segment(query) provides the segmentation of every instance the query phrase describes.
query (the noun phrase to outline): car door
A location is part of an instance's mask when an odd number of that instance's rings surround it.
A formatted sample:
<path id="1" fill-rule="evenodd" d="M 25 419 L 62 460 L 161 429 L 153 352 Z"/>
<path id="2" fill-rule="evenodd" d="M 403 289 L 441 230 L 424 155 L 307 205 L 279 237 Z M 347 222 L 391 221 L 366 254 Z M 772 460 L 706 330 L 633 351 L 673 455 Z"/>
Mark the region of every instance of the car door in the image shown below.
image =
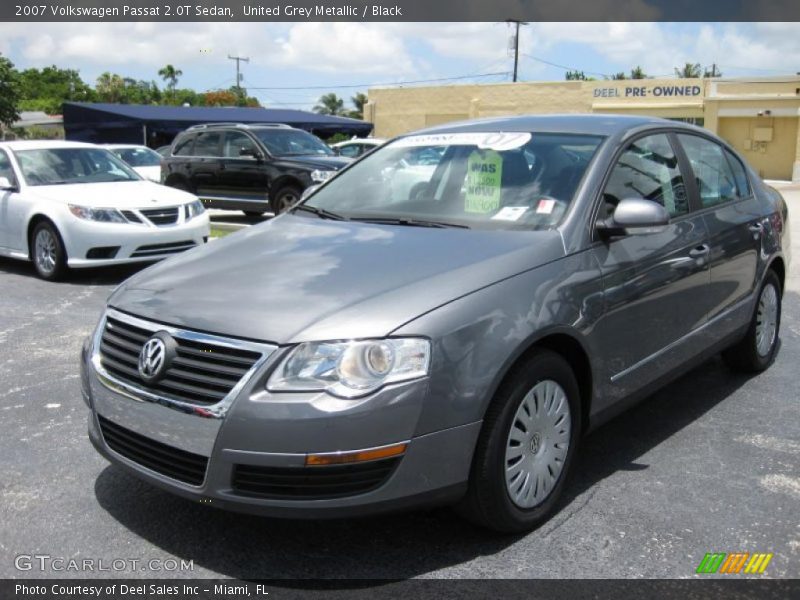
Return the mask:
<path id="1" fill-rule="evenodd" d="M 226 131 L 223 139 L 222 164 L 218 174 L 218 195 L 236 200 L 243 203 L 243 209 L 252 204 L 253 210 L 268 209 L 268 189 L 267 172 L 264 162 L 263 153 L 252 138 L 244 132 L 238 131 Z"/>
<path id="2" fill-rule="evenodd" d="M 218 198 L 220 194 L 218 175 L 222 162 L 221 152 L 222 131 L 203 131 L 197 135 L 192 152 L 193 157 L 190 163 L 192 187 L 200 198 Z"/>
<path id="3" fill-rule="evenodd" d="M 602 273 L 604 292 L 604 312 L 593 332 L 598 344 L 604 398 L 609 401 L 621 398 L 641 388 L 687 359 L 694 350 L 686 342 L 691 333 L 704 325 L 708 309 L 705 299 L 709 284 L 707 231 L 703 217 L 697 213 L 685 185 L 685 163 L 675 151 L 675 141 L 671 134 L 663 132 L 648 134 L 630 141 L 618 156 L 606 178 L 599 201 L 598 218 L 611 217 L 617 204 L 623 199 L 642 198 L 657 202 L 666 208 L 671 222 L 665 227 L 646 233 L 599 238 L 592 248 Z"/>
<path id="4" fill-rule="evenodd" d="M 752 191 L 744 166 L 736 156 L 716 142 L 699 135 L 681 133 L 677 137 L 688 159 L 699 200 L 701 212 L 709 233 L 710 255 L 710 297 L 709 318 L 717 317 L 752 292 L 756 284 L 756 274 L 765 216 Z"/>
<path id="5" fill-rule="evenodd" d="M 23 251 L 24 231 L 23 219 L 26 209 L 23 198 L 19 192 L 19 181 L 14 170 L 8 153 L 0 148 L 0 176 L 5 178 L 17 189 L 5 190 L 0 190 L 0 248 L 17 251 Z"/>

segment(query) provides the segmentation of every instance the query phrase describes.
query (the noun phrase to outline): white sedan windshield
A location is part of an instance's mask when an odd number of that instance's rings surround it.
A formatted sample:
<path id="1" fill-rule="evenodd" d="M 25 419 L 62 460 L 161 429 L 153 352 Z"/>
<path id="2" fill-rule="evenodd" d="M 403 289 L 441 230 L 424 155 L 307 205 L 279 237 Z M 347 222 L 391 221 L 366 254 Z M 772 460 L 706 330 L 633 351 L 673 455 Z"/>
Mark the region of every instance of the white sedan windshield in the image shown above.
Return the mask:
<path id="1" fill-rule="evenodd" d="M 344 218 L 367 221 L 430 222 L 441 225 L 489 228 L 547 228 L 555 226 L 563 217 L 590 162 L 603 138 L 596 136 L 559 133 L 467 133 L 414 135 L 399 139 L 380 149 L 334 178 L 305 203 L 309 209 L 317 208 Z"/>
<path id="2" fill-rule="evenodd" d="M 54 148 L 16 151 L 15 153 L 23 176 L 28 185 L 36 186 L 107 182 L 136 181 L 141 179 L 131 168 L 107 150 L 99 148 Z"/>

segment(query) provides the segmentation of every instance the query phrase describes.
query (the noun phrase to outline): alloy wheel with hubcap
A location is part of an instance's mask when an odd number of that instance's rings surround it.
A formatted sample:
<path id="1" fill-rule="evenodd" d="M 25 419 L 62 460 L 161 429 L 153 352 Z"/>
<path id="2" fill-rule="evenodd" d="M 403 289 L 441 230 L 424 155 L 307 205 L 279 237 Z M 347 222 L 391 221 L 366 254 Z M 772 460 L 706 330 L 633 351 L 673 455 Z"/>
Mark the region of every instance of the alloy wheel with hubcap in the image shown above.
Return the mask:
<path id="1" fill-rule="evenodd" d="M 774 285 L 768 283 L 762 290 L 759 300 L 756 316 L 756 348 L 760 356 L 768 356 L 774 344 L 777 333 L 778 319 L 778 294 Z"/>
<path id="2" fill-rule="evenodd" d="M 41 222 L 35 228 L 32 235 L 32 258 L 38 275 L 44 279 L 51 280 L 58 279 L 66 269 L 66 257 L 61 239 L 54 226 L 47 222 Z"/>
<path id="3" fill-rule="evenodd" d="M 581 428 L 580 392 L 574 371 L 564 357 L 552 350 L 535 349 L 507 375 L 485 413 L 482 428 L 475 451 L 467 493 L 457 508 L 462 515 L 482 526 L 501 532 L 521 532 L 531 530 L 553 513 L 569 476 L 577 450 Z"/>
<path id="4" fill-rule="evenodd" d="M 291 185 L 286 185 L 277 190 L 271 203 L 274 214 L 277 215 L 284 212 L 298 201 L 302 194 L 299 188 Z"/>

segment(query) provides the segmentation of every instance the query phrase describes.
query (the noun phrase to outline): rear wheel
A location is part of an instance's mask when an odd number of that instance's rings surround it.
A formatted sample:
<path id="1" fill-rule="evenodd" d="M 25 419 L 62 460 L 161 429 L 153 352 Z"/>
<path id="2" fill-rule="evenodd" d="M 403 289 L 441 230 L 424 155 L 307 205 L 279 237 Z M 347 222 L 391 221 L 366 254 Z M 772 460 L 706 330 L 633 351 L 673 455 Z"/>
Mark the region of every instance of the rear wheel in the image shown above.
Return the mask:
<path id="1" fill-rule="evenodd" d="M 61 237 L 54 225 L 47 221 L 41 221 L 34 229 L 31 236 L 31 256 L 37 273 L 42 279 L 55 281 L 63 277 L 67 270 L 66 261 L 66 254 Z"/>
<path id="2" fill-rule="evenodd" d="M 270 202 L 273 213 L 277 215 L 284 212 L 301 198 L 302 192 L 298 186 L 291 184 L 287 184 L 280 187 L 271 195 Z"/>
<path id="3" fill-rule="evenodd" d="M 752 373 L 763 371 L 772 363 L 777 352 L 781 312 L 781 286 L 778 278 L 774 271 L 769 270 L 759 293 L 756 309 L 745 337 L 740 341 L 722 353 L 723 358 L 728 365 L 735 370 Z"/>
<path id="4" fill-rule="evenodd" d="M 509 376 L 488 409 L 476 450 L 467 494 L 459 507 L 460 512 L 475 523 L 500 532 L 520 532 L 532 529 L 553 513 L 571 470 L 581 430 L 581 415 L 578 385 L 570 366 L 560 355 L 548 350 L 539 350 L 533 354 Z"/>

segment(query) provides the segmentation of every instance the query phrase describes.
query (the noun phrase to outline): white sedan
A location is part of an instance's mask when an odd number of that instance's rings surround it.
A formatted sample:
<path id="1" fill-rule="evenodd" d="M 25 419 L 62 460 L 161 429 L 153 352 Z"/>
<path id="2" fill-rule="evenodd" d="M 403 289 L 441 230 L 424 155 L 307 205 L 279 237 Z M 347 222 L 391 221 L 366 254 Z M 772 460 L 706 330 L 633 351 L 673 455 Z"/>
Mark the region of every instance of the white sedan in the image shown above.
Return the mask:
<path id="1" fill-rule="evenodd" d="M 123 144 L 107 144 L 103 146 L 110 150 L 141 176 L 145 179 L 158 183 L 161 181 L 161 160 L 162 156 L 155 151 L 143 145 Z"/>
<path id="2" fill-rule="evenodd" d="M 126 164 L 109 151 L 96 145 L 61 141 L 16 141 L 0 143 L 0 255 L 33 261 L 37 272 L 44 279 L 54 280 L 64 275 L 67 269 L 159 260 L 205 243 L 209 235 L 209 220 L 200 201 L 191 194 L 144 180 Z"/>

